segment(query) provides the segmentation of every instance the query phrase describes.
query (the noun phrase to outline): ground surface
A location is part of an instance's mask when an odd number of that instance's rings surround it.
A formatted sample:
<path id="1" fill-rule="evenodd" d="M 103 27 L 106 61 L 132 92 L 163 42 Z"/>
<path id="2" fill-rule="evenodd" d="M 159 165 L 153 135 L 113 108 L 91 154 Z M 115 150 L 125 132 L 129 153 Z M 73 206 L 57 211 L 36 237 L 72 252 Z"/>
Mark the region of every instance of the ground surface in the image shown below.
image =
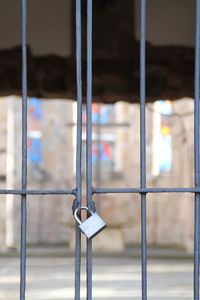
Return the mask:
<path id="1" fill-rule="evenodd" d="M 27 275 L 27 300 L 73 300 L 73 280 L 74 262 L 72 258 L 58 258 L 48 257 L 36 258 L 28 258 Z M 94 300 L 98 300 L 102 299 L 109 300 L 122 300 L 141 299 L 141 293 L 140 286 L 141 282 L 140 271 L 140 264 L 139 260 L 127 258 L 96 258 L 94 261 Z M 178 300 L 192 299 L 192 277 L 193 273 L 192 260 L 182 260 L 165 259 L 161 260 L 149 260 L 148 271 L 149 276 L 148 283 L 149 295 L 148 299 L 163 300 Z M 17 258 L 0 257 L 0 300 L 19 300 L 19 295 L 18 291 L 19 283 L 19 263 Z M 81 299 L 85 299 L 85 290 L 84 286 L 85 282 L 84 270 L 85 266 L 83 261 L 83 287 Z"/>

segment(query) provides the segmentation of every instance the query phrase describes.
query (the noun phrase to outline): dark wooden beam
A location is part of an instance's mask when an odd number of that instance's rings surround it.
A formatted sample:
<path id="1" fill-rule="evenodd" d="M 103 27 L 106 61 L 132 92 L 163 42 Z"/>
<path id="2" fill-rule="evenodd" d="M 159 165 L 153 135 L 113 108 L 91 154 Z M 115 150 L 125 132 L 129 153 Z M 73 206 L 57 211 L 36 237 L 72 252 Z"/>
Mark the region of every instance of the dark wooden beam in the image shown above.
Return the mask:
<path id="1" fill-rule="evenodd" d="M 139 43 L 134 37 L 134 17 L 133 0 L 126 0 L 124 5 L 124 0 L 95 0 L 94 5 L 93 30 L 93 100 L 108 103 L 113 103 L 119 100 L 126 100 L 130 102 L 139 102 L 139 90 L 140 74 L 139 63 L 140 59 L 139 54 Z M 147 43 L 147 101 L 153 101 L 159 99 L 176 99 L 187 96 L 190 97 L 194 96 L 193 88 L 194 84 L 194 49 L 185 47 L 175 46 L 153 46 Z M 28 50 L 28 95 L 43 98 L 76 98 L 75 63 L 75 26 L 73 17 L 72 48 L 72 53 L 71 57 L 60 57 L 52 55 L 37 57 L 33 55 L 30 48 Z M 0 51 L 0 96 L 13 94 L 17 95 L 21 95 L 21 51 L 20 47 Z M 83 0 L 83 68 L 84 72 L 83 77 L 83 91 L 84 97 L 86 82 L 85 76 L 86 64 L 85 54 L 86 46 L 86 1 Z M 75 6 L 73 9 L 72 14 L 75 15 Z"/>
<path id="2" fill-rule="evenodd" d="M 194 95 L 193 89 L 194 83 L 194 49 L 183 47 L 156 47 L 148 44 L 147 47 L 147 101 L 153 101 L 157 99 L 176 99 L 187 96 L 192 98 Z M 131 58 L 124 57 L 118 58 L 96 58 L 93 62 L 94 66 L 93 89 L 94 101 L 100 101 L 108 103 L 112 103 L 119 100 L 126 100 L 130 102 L 139 102 L 139 43 L 133 43 L 133 54 Z M 30 96 L 35 96 L 43 98 L 76 98 L 75 73 L 75 63 L 73 59 L 55 56 L 53 55 L 37 57 L 33 56 L 29 49 L 28 54 L 28 92 Z M 21 95 L 21 50 L 21 47 L 0 51 L 0 95 L 4 96 L 13 94 L 17 95 Z M 83 85 L 86 85 L 85 75 L 83 81 Z M 83 63 L 85 66 L 85 59 Z"/>

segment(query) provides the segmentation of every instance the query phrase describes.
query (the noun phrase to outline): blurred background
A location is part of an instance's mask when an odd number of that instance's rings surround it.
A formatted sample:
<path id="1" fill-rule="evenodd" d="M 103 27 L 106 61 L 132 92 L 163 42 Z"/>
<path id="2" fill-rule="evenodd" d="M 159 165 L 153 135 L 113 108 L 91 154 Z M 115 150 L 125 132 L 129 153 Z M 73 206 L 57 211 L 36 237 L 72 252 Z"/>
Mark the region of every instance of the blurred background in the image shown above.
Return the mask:
<path id="1" fill-rule="evenodd" d="M 29 98 L 28 103 L 28 189 L 69 189 L 75 187 L 76 137 L 76 103 L 68 100 L 42 100 L 35 98 Z M 194 186 L 193 149 L 193 100 L 186 98 L 178 101 L 160 100 L 147 104 L 147 181 L 149 187 L 190 187 Z M 131 104 L 123 101 L 107 105 L 94 102 L 92 109 L 93 132 L 92 139 L 93 187 L 140 187 L 140 168 L 139 145 L 140 140 L 139 119 L 139 104 Z M 186 194 L 149 194 L 147 219 L 148 243 L 153 246 L 175 246 L 182 249 L 191 254 L 193 250 L 193 196 Z M 97 238 L 94 247 L 105 252 L 122 252 L 126 247 L 140 244 L 140 196 L 136 194 L 95 195 L 95 199 L 98 211 L 110 226 Z M 71 244 L 74 232 L 74 221 L 71 210 L 72 196 L 60 196 L 29 196 L 28 207 L 28 244 Z M 21 179 L 21 106 L 20 99 L 11 96 L 1 100 L 1 134 L 2 138 L 1 149 L 1 188 L 20 189 Z M 2 196 L 1 207 L 1 247 L 18 247 L 20 240 L 20 199 L 16 200 L 16 196 Z M 83 158 L 82 167 L 83 189 L 83 202 L 85 202 L 86 189 L 86 126 L 85 105 L 83 111 Z"/>
<path id="2" fill-rule="evenodd" d="M 75 189 L 75 180 L 77 108 L 76 101 L 75 60 L 75 8 L 74 1 L 66 0 L 57 1 L 53 0 L 29 0 L 28 5 L 28 184 L 28 189 Z M 175 0 L 171 2 L 164 0 L 147 2 L 147 102 L 146 107 L 147 187 L 194 187 L 194 99 L 194 47 L 195 25 L 195 0 Z M 95 0 L 94 4 L 93 57 L 92 151 L 93 187 L 140 187 L 140 135 L 139 72 L 140 0 L 126 0 L 126 6 L 123 0 Z M 149 269 L 150 281 L 150 299 L 192 299 L 192 271 L 194 203 L 192 194 L 165 194 L 147 194 L 147 233 L 150 261 Z M 73 260 L 69 258 L 74 252 L 74 219 L 71 211 L 73 196 L 28 196 L 27 242 L 30 259 L 28 267 L 30 290 L 29 299 L 72 299 L 73 289 Z M 140 299 L 140 267 L 141 219 L 140 196 L 136 194 L 94 195 L 98 211 L 109 227 L 94 239 L 94 255 L 105 257 L 96 259 L 94 263 L 96 299 Z M 2 0 L 0 4 L 0 100 L 0 189 L 21 189 L 21 53 L 20 42 L 21 36 L 20 1 Z M 0 299 L 17 299 L 18 269 L 18 257 L 20 241 L 20 197 L 12 195 L 0 195 L 0 258 L 2 262 Z M 83 204 L 86 200 L 86 124 L 85 87 L 85 38 L 86 20 L 85 9 L 86 1 L 82 1 L 83 25 L 83 130 L 82 140 L 83 150 L 82 156 Z M 47 279 L 41 286 L 35 285 L 34 277 L 40 276 Z M 134 291 L 131 288 L 132 279 L 136 281 Z M 157 293 L 156 286 L 160 279 L 160 288 Z M 48 270 L 55 276 L 48 278 Z M 51 292 L 47 292 L 52 279 Z M 69 278 L 67 290 L 65 284 Z M 108 289 L 101 289 L 107 284 Z M 172 281 L 178 283 L 174 287 Z M 85 249 L 83 240 L 83 254 Z"/>

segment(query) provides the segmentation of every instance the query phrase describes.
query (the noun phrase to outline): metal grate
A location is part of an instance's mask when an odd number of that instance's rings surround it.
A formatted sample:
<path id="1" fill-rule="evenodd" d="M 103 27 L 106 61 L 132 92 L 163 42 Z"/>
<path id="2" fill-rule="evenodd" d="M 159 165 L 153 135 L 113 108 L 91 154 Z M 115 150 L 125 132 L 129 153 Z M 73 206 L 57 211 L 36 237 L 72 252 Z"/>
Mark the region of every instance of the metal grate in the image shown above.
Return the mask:
<path id="1" fill-rule="evenodd" d="M 137 193 L 141 195 L 141 231 L 142 235 L 141 244 L 142 280 L 142 300 L 148 299 L 147 292 L 147 249 L 146 226 L 146 197 L 147 193 L 193 193 L 195 197 L 195 201 L 194 222 L 195 226 L 194 249 L 194 300 L 199 300 L 199 245 L 200 211 L 200 158 L 199 135 L 199 127 L 200 123 L 199 114 L 200 84 L 200 0 L 196 0 L 196 37 L 195 80 L 194 146 L 195 145 L 194 155 L 195 173 L 195 187 L 189 188 L 148 188 L 146 185 L 146 127 L 145 106 L 146 90 L 145 86 L 146 68 L 145 42 L 146 38 L 146 0 L 141 0 L 141 22 L 140 55 L 141 59 L 140 63 L 141 67 L 140 72 L 140 92 L 141 96 L 140 115 L 140 133 L 141 137 L 140 148 L 140 162 L 141 166 L 140 183 L 140 188 L 92 188 L 92 114 L 91 110 L 92 106 L 92 8 L 93 0 L 87 0 L 87 126 L 87 165 L 86 169 L 87 177 L 87 205 L 94 209 L 92 198 L 93 194 L 127 193 Z M 21 253 L 20 276 L 20 300 L 25 300 L 26 280 L 26 249 L 27 195 L 74 195 L 76 199 L 74 206 L 81 205 L 82 188 L 81 187 L 81 157 L 82 135 L 82 72 L 81 61 L 82 57 L 81 44 L 81 0 L 76 0 L 76 56 L 77 78 L 77 101 L 78 105 L 77 114 L 77 147 L 76 151 L 77 155 L 76 166 L 76 188 L 69 190 L 28 190 L 27 187 L 27 30 L 27 0 L 21 0 L 22 8 L 22 181 L 21 190 L 0 190 L 0 194 L 6 194 L 21 195 Z M 81 252 L 81 234 L 77 225 L 76 230 L 75 265 L 75 300 L 80 300 L 80 274 Z M 88 240 L 87 243 L 87 300 L 92 300 L 92 242 Z"/>

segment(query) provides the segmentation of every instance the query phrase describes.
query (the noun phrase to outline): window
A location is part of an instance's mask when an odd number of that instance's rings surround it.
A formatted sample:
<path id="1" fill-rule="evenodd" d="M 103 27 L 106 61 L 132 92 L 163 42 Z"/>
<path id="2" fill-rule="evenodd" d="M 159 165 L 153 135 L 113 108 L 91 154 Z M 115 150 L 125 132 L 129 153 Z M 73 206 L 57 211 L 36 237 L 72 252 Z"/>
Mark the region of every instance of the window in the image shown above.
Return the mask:
<path id="1" fill-rule="evenodd" d="M 153 123 L 153 175 L 157 176 L 161 174 L 170 172 L 172 169 L 172 135 L 171 120 L 170 116 L 172 115 L 172 105 L 171 101 L 167 100 L 159 100 L 154 103 L 153 108 L 154 106 Z"/>

